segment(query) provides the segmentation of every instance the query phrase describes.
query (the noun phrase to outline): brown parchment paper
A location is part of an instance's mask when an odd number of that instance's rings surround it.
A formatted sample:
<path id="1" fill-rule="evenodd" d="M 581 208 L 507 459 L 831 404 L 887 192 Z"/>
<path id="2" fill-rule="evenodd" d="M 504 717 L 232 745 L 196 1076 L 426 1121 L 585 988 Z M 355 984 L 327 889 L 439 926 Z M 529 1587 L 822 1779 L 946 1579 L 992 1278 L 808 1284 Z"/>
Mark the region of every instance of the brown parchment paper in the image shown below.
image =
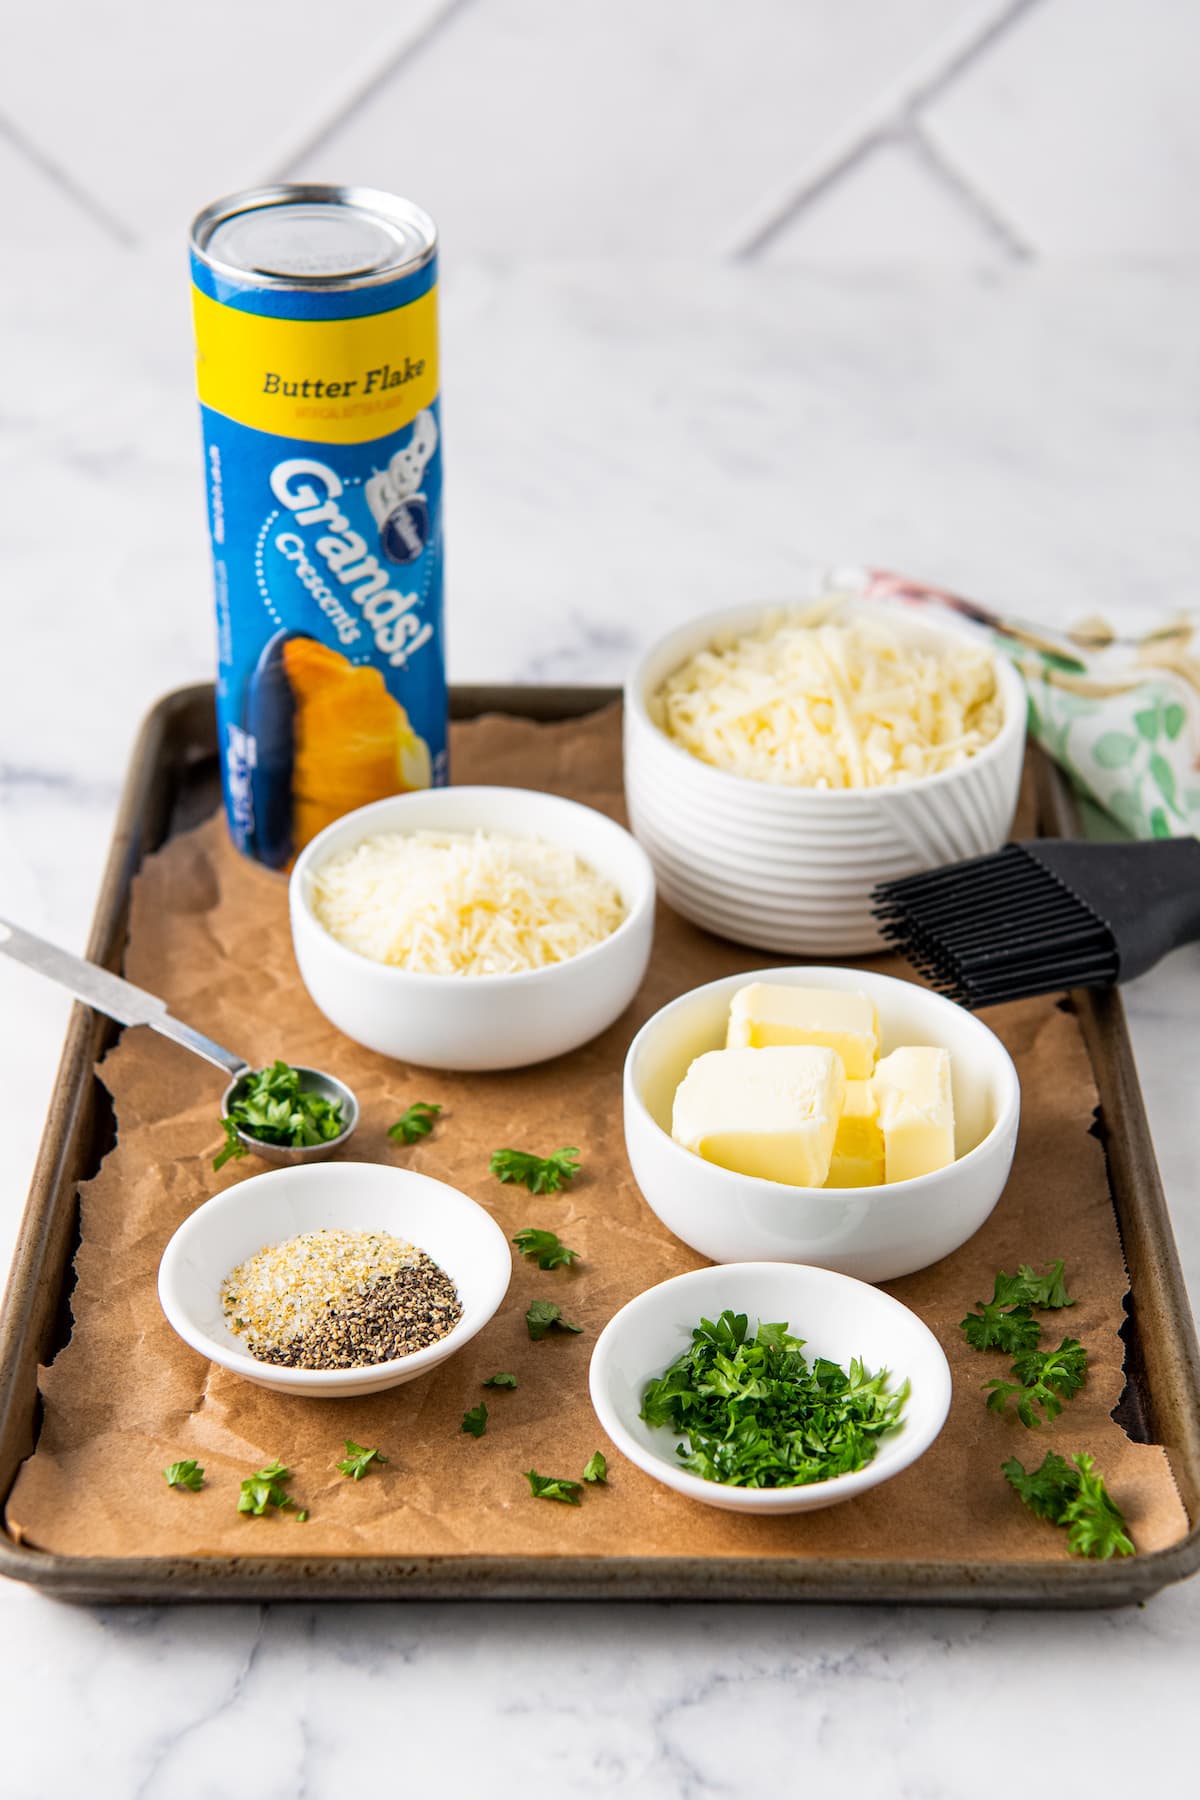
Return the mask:
<path id="1" fill-rule="evenodd" d="M 1161 1548 L 1184 1536 L 1188 1524 L 1162 1449 L 1131 1443 L 1109 1415 L 1122 1390 L 1121 1301 L 1127 1285 L 1100 1145 L 1088 1132 L 1097 1099 L 1077 1022 L 1049 998 L 996 1010 L 990 1020 L 1012 1050 L 1023 1083 L 1024 1111 L 1013 1177 L 992 1219 L 959 1253 L 888 1287 L 935 1330 L 953 1365 L 954 1405 L 940 1440 L 915 1467 L 853 1502 L 810 1514 L 761 1521 L 693 1504 L 649 1479 L 612 1452 L 587 1399 L 587 1360 L 599 1328 L 636 1292 L 703 1262 L 660 1227 L 637 1193 L 623 1151 L 620 1076 L 630 1035 L 659 1005 L 695 984 L 772 960 L 714 939 L 661 908 L 651 970 L 635 1004 L 602 1039 L 553 1064 L 508 1074 L 455 1076 L 410 1069 L 361 1050 L 335 1032 L 309 1001 L 292 962 L 284 881 L 236 856 L 217 818 L 150 857 L 135 885 L 126 972 L 187 1020 L 260 1064 L 276 1056 L 342 1071 L 358 1091 L 364 1116 L 351 1155 L 426 1171 L 473 1194 L 511 1235 L 526 1225 L 550 1227 L 583 1255 L 582 1268 L 544 1273 L 519 1258 L 504 1307 L 480 1336 L 431 1376 L 365 1400 L 312 1401 L 268 1393 L 208 1364 L 173 1335 L 156 1303 L 156 1266 L 171 1232 L 208 1196 L 261 1170 L 249 1160 L 213 1174 L 223 1077 L 146 1030 L 128 1030 L 101 1069 L 116 1106 L 120 1142 L 83 1192 L 73 1337 L 42 1376 L 45 1425 L 8 1503 L 8 1527 L 28 1542 L 57 1552 L 119 1556 L 211 1554 L 569 1555 L 1048 1560 L 1066 1555 L 1063 1535 L 1027 1514 L 999 1474 L 1003 1458 L 1090 1449 L 1105 1472 L 1141 1550 Z M 967 1349 L 956 1324 L 1001 1267 L 1065 1256 L 1077 1307 L 1058 1319 L 1089 1348 L 1089 1382 L 1052 1428 L 1035 1433 L 984 1411 L 982 1382 L 1008 1365 Z M 455 779 L 535 786 L 562 792 L 621 816 L 618 712 L 551 726 L 492 716 L 455 728 Z M 565 1193 L 535 1198 L 488 1175 L 489 1151 L 505 1143 L 547 1151 L 567 1142 L 582 1147 L 583 1172 Z M 310 1520 L 237 1515 L 240 1478 L 276 1456 L 294 1469 L 293 1491 Z M 531 1499 L 522 1470 L 577 1477 L 595 1448 L 610 1455 L 610 1486 L 587 1491 L 578 1509 Z M 385 1127 L 415 1098 L 444 1105 L 434 1135 L 408 1150 L 389 1143 Z M 535 1296 L 555 1298 L 585 1332 L 529 1343 L 522 1315 Z M 356 1484 L 333 1469 L 346 1437 L 385 1450 L 390 1466 Z M 197 1457 L 208 1473 L 202 1493 L 169 1491 L 159 1471 L 181 1457 Z M 486 1397 L 491 1419 L 481 1441 L 460 1432 L 463 1411 Z M 519 1374 L 517 1391 L 482 1390 L 482 1378 L 502 1368 Z"/>

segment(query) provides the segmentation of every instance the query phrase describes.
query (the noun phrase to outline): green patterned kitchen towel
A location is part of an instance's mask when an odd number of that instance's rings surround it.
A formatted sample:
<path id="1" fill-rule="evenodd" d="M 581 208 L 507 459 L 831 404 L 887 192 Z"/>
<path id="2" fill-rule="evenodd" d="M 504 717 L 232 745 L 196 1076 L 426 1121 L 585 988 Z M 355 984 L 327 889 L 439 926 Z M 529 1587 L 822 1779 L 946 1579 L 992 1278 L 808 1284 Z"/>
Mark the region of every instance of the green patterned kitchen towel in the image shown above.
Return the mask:
<path id="1" fill-rule="evenodd" d="M 878 569 L 836 570 L 829 578 L 838 591 L 866 598 L 945 607 L 991 633 L 998 648 L 1009 655 L 1024 678 L 1029 698 L 1029 729 L 1082 794 L 1099 806 L 1124 833 L 1141 838 L 1200 834 L 1200 626 L 1184 617 L 1147 631 L 1118 630 L 1102 619 L 1090 618 L 1061 633 L 999 614 L 963 597 Z"/>

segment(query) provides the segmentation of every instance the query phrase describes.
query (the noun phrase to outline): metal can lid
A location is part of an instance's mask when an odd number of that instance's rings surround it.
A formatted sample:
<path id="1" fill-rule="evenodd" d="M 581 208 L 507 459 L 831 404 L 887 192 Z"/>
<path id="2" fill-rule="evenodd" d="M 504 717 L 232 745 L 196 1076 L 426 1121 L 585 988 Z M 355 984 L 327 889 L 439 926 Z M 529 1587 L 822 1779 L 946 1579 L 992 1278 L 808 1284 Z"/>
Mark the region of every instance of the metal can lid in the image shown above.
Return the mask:
<path id="1" fill-rule="evenodd" d="M 208 267 L 233 279 L 275 288 L 350 288 L 391 280 L 428 262 L 436 247 L 436 229 L 428 214 L 411 202 L 374 189 L 310 184 L 283 184 L 227 197 L 206 208 L 193 221 L 191 247 Z"/>

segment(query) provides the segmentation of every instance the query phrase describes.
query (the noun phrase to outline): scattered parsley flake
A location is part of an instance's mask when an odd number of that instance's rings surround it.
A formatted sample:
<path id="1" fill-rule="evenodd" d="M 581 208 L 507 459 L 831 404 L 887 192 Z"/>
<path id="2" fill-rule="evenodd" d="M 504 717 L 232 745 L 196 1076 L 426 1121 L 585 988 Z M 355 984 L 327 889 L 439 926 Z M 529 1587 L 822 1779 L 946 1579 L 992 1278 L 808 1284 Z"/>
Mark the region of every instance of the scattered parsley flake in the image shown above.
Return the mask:
<path id="1" fill-rule="evenodd" d="M 580 1505 L 579 1493 L 581 1488 L 581 1483 L 567 1478 L 544 1476 L 533 1469 L 523 1472 L 533 1497 L 560 1502 L 574 1506 Z"/>
<path id="2" fill-rule="evenodd" d="M 1027 1472 L 1020 1460 L 1011 1456 L 1002 1464 L 1002 1472 L 1026 1506 L 1038 1517 L 1068 1530 L 1068 1548 L 1074 1555 L 1096 1560 L 1107 1560 L 1115 1555 L 1130 1555 L 1136 1553 L 1123 1514 L 1112 1499 L 1091 1455 L 1082 1452 L 1069 1461 L 1051 1450 L 1037 1469 Z"/>
<path id="3" fill-rule="evenodd" d="M 237 1509 L 239 1513 L 263 1517 L 273 1507 L 279 1510 L 294 1506 L 295 1502 L 287 1491 L 286 1484 L 290 1479 L 290 1469 L 276 1460 L 241 1482 Z"/>
<path id="4" fill-rule="evenodd" d="M 1033 1318 L 1028 1305 L 1020 1305 L 1005 1311 L 993 1302 L 976 1301 L 976 1306 L 959 1324 L 970 1347 L 982 1351 L 997 1349 L 1012 1354 L 1036 1348 L 1041 1336 L 1041 1325 Z"/>
<path id="5" fill-rule="evenodd" d="M 1038 1469 L 1027 1472 L 1018 1458 L 1010 1457 L 1002 1465 L 1002 1472 L 1028 1508 L 1039 1518 L 1059 1523 L 1066 1505 L 1078 1490 L 1077 1474 L 1065 1458 L 1049 1450 Z"/>
<path id="6" fill-rule="evenodd" d="M 1084 1386 L 1087 1369 L 1087 1353 L 1078 1340 L 1066 1337 L 1056 1349 L 1043 1352 L 1029 1350 L 1014 1357 L 1011 1372 L 1017 1378 L 1015 1382 L 993 1379 L 985 1384 L 989 1390 L 987 1406 L 990 1411 L 1003 1414 L 1009 1400 L 1015 1398 L 1017 1415 L 1023 1425 L 1031 1429 L 1057 1417 L 1063 1409 L 1063 1401 L 1070 1398 Z"/>
<path id="7" fill-rule="evenodd" d="M 583 1470 L 583 1481 L 590 1484 L 607 1484 L 607 1463 L 605 1455 L 598 1450 L 589 1459 Z"/>
<path id="8" fill-rule="evenodd" d="M 525 1184 L 533 1194 L 556 1192 L 579 1173 L 579 1151 L 576 1147 L 563 1147 L 544 1159 L 530 1153 L 509 1148 L 498 1149 L 491 1154 L 489 1169 L 503 1183 L 519 1182 Z"/>
<path id="9" fill-rule="evenodd" d="M 162 1472 L 169 1487 L 183 1488 L 192 1491 L 199 1491 L 204 1484 L 205 1470 L 195 1459 L 175 1461 Z"/>
<path id="10" fill-rule="evenodd" d="M 387 1134 L 389 1138 L 411 1145 L 430 1134 L 442 1109 L 441 1104 L 417 1101 L 410 1104 L 397 1121 L 388 1128 Z"/>
<path id="11" fill-rule="evenodd" d="M 484 1380 L 482 1384 L 485 1388 L 489 1387 L 494 1388 L 514 1389 L 518 1388 L 518 1380 L 516 1375 L 510 1372 L 501 1371 L 495 1373 Z"/>
<path id="12" fill-rule="evenodd" d="M 1002 1270 L 995 1276 L 993 1296 L 990 1302 L 977 1301 L 974 1308 L 959 1324 L 970 1346 L 982 1351 L 996 1349 L 1014 1355 L 1035 1349 L 1041 1338 L 1041 1326 L 1032 1316 L 1032 1309 L 1056 1310 L 1076 1304 L 1066 1291 L 1063 1259 L 1058 1259 L 1041 1276 L 1029 1265 L 1020 1263 L 1017 1275 L 1011 1276 Z"/>
<path id="13" fill-rule="evenodd" d="M 996 1303 L 1007 1306 L 1024 1305 L 1043 1310 L 1056 1310 L 1072 1306 L 1076 1303 L 1066 1292 L 1063 1259 L 1058 1259 L 1043 1275 L 1039 1275 L 1028 1265 L 1020 1263 L 1017 1276 L 1009 1276 L 1002 1270 L 996 1277 L 993 1299 Z"/>
<path id="14" fill-rule="evenodd" d="M 548 1271 L 560 1266 L 568 1267 L 580 1257 L 578 1252 L 565 1246 L 554 1232 L 535 1228 L 525 1228 L 517 1233 L 512 1241 L 522 1255 L 536 1260 L 539 1270 Z"/>
<path id="15" fill-rule="evenodd" d="M 488 1410 L 486 1403 L 482 1402 L 464 1412 L 461 1427 L 461 1431 L 477 1439 L 481 1438 L 487 1430 Z"/>
<path id="16" fill-rule="evenodd" d="M 372 1464 L 386 1465 L 389 1459 L 377 1448 L 366 1448 L 351 1440 L 344 1440 L 346 1457 L 335 1465 L 344 1476 L 357 1481 L 363 1479 L 371 1469 Z"/>
<path id="17" fill-rule="evenodd" d="M 535 1300 L 530 1306 L 525 1315 L 528 1333 L 531 1340 L 536 1342 L 543 1340 L 552 1329 L 577 1334 L 581 1333 L 583 1328 L 564 1319 L 559 1308 L 555 1303 L 544 1300 Z"/>

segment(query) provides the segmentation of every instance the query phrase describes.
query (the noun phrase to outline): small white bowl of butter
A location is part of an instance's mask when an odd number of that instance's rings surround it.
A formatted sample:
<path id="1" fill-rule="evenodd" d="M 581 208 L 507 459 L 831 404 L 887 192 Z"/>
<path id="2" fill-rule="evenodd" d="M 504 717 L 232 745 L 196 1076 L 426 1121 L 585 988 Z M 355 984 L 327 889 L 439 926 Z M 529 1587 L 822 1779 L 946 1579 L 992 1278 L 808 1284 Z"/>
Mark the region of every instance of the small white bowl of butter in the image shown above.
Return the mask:
<path id="1" fill-rule="evenodd" d="M 778 1261 L 809 1263 L 874 1282 L 898 1278 L 952 1253 L 981 1227 L 1002 1193 L 1014 1154 L 1020 1107 L 1019 1082 L 1010 1056 L 994 1033 L 974 1015 L 914 983 L 858 969 L 808 965 L 733 975 L 685 994 L 657 1012 L 633 1039 L 623 1071 L 626 1143 L 635 1179 L 650 1209 L 677 1237 L 715 1262 Z M 789 1030 L 787 995 L 845 996 L 831 1032 Z M 757 1019 L 744 1015 L 730 1036 L 731 1010 L 739 993 Z M 859 1027 L 864 1013 L 878 1019 L 875 1045 Z M 832 1179 L 861 1185 L 805 1185 Z"/>

